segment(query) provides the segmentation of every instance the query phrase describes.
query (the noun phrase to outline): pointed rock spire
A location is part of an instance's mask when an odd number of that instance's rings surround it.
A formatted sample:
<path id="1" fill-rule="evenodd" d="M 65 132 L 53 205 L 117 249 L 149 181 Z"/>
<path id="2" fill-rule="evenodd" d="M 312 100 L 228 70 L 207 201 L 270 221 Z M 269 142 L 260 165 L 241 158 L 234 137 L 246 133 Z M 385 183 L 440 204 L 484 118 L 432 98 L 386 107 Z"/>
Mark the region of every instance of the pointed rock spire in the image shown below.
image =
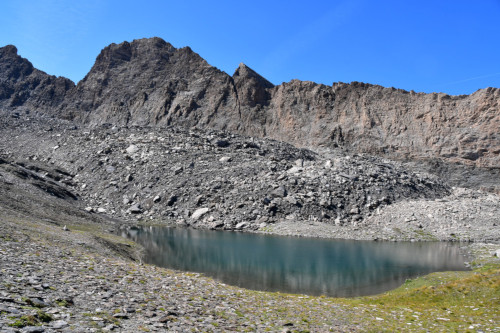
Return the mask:
<path id="1" fill-rule="evenodd" d="M 236 81 L 239 81 L 252 78 L 261 86 L 265 88 L 270 88 L 274 87 L 274 85 L 256 72 L 252 69 L 243 63 L 240 63 L 233 75 L 233 79 Z"/>

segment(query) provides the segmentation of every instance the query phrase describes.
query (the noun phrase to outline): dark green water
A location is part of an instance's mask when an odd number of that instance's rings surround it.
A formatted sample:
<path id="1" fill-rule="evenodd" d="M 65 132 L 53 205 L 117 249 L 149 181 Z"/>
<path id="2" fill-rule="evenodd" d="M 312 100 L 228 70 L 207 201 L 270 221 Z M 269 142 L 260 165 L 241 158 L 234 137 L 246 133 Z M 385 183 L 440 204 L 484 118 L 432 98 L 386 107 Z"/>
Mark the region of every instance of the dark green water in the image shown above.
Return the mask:
<path id="1" fill-rule="evenodd" d="M 204 273 L 228 284 L 242 287 L 247 289 L 342 297 L 376 294 L 398 287 L 407 279 L 437 271 L 456 270 L 466 270 L 465 261 L 456 244 L 442 243 L 406 243 L 335 240 L 273 236 L 244 233 L 155 227 L 145 227 L 122 231 L 122 235 L 134 240 L 146 248 L 145 262 L 159 266 L 186 271 Z"/>

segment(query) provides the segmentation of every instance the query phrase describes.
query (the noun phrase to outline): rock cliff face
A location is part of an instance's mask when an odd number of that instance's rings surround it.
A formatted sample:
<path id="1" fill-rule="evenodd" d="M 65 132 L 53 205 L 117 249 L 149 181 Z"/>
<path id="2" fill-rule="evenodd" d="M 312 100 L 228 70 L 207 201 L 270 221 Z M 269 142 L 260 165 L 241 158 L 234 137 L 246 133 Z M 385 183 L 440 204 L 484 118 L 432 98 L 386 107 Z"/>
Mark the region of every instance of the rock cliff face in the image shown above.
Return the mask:
<path id="1" fill-rule="evenodd" d="M 500 88 L 490 88 L 479 90 L 471 95 L 451 96 L 441 93 L 425 94 L 355 82 L 350 84 L 336 83 L 331 86 L 295 80 L 275 86 L 242 63 L 232 77 L 210 65 L 189 48 L 176 49 L 158 37 L 110 45 L 101 52 L 89 74 L 74 88 L 69 80 L 51 77 L 35 69 L 25 60 L 18 57 L 10 46 L 1 49 L 0 58 L 0 105 L 12 107 L 29 106 L 92 126 L 108 123 L 119 125 L 146 125 L 156 126 L 177 125 L 231 131 L 246 135 L 273 138 L 304 147 L 341 147 L 353 151 L 387 156 L 392 158 L 417 160 L 435 158 L 482 167 L 500 167 Z"/>
<path id="2" fill-rule="evenodd" d="M 500 121 L 500 90 L 492 88 L 480 90 L 469 96 L 451 96 L 444 94 L 429 94 L 417 93 L 354 82 L 350 84 L 337 83 L 330 87 L 307 82 L 293 81 L 274 88 L 266 122 L 266 132 L 268 136 L 307 146 L 328 146 L 337 145 L 357 151 L 387 155 L 392 157 L 416 159 L 438 157 L 480 166 L 499 166 L 500 140 L 498 132 Z"/>
<path id="3" fill-rule="evenodd" d="M 67 92 L 74 87 L 74 83 L 68 79 L 60 77 L 51 76 L 37 69 L 27 60 L 17 55 L 17 50 L 15 46 L 10 45 L 0 48 L 0 110 L 13 110 L 25 112 L 41 112 L 52 114 L 56 107 L 61 104 Z M 13 113 L 14 117 L 18 116 L 18 113 Z"/>

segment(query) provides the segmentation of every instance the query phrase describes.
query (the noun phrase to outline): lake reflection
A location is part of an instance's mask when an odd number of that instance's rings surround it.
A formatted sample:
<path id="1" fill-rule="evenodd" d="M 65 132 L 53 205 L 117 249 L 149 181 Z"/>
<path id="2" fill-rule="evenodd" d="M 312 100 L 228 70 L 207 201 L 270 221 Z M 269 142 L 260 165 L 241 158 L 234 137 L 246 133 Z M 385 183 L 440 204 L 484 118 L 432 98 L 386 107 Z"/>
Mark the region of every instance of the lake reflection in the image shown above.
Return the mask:
<path id="1" fill-rule="evenodd" d="M 342 297 L 366 295 L 380 293 L 397 287 L 403 283 L 406 279 L 436 271 L 455 270 L 467 270 L 464 264 L 465 258 L 459 254 L 459 248 L 456 244 L 442 243 L 405 243 L 336 240 L 273 236 L 243 233 L 158 227 L 134 228 L 122 232 L 123 236 L 130 238 L 146 248 L 145 262 L 159 266 L 186 271 L 200 272 L 229 284 L 249 289 Z"/>

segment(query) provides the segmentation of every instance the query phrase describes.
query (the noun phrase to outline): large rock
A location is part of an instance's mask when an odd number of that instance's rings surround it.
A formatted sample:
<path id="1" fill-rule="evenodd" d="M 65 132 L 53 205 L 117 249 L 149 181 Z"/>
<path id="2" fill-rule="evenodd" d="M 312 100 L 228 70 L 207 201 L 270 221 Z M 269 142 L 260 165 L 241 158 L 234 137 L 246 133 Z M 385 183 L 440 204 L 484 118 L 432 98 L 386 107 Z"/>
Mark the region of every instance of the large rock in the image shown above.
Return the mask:
<path id="1" fill-rule="evenodd" d="M 204 215 L 209 212 L 209 208 L 205 208 L 200 208 L 195 211 L 192 215 L 191 217 L 193 220 L 197 220 L 201 218 Z"/>

